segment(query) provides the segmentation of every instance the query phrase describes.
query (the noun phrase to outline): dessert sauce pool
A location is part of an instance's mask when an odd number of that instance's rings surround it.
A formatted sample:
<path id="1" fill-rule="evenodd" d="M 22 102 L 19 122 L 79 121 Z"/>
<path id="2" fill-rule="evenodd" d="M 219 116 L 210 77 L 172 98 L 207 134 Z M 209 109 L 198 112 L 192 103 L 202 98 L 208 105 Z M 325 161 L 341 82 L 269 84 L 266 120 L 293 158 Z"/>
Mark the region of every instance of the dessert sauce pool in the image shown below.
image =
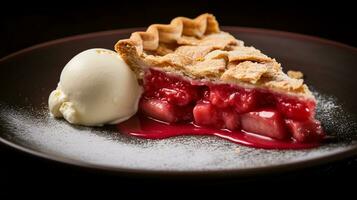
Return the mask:
<path id="1" fill-rule="evenodd" d="M 117 125 L 120 132 L 142 138 L 151 139 L 162 139 L 176 136 L 189 135 L 211 135 L 219 137 L 230 141 L 239 144 L 251 147 L 267 149 L 303 149 L 315 147 L 320 145 L 317 143 L 298 143 L 291 140 L 282 141 L 267 137 L 241 131 L 236 131 L 222 130 L 206 127 L 200 127 L 195 125 L 191 123 L 173 124 L 169 124 L 148 118 L 142 114 L 137 114 L 128 120 Z"/>

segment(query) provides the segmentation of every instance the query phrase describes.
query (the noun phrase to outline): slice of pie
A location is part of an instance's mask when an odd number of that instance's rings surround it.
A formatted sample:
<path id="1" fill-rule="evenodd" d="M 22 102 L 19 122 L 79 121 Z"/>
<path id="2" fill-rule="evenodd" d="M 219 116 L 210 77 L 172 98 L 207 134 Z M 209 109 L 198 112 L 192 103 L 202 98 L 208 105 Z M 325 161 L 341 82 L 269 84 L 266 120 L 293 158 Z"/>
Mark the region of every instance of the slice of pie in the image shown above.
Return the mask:
<path id="1" fill-rule="evenodd" d="M 134 32 L 129 39 L 119 40 L 115 46 L 115 50 L 120 54 L 136 74 L 144 89 L 140 104 L 141 110 L 150 117 L 169 123 L 193 123 L 198 126 L 210 126 L 218 129 L 239 130 L 271 137 L 277 139 L 292 139 L 298 142 L 315 142 L 321 140 L 325 134 L 319 121 L 315 119 L 316 100 L 303 81 L 301 73 L 292 71 L 287 75 L 282 70 L 281 64 L 252 46 L 244 46 L 243 41 L 238 40 L 228 33 L 220 30 L 218 23 L 212 14 L 203 14 L 194 19 L 179 17 L 173 19 L 169 25 L 156 24 L 150 25 L 145 32 Z"/>

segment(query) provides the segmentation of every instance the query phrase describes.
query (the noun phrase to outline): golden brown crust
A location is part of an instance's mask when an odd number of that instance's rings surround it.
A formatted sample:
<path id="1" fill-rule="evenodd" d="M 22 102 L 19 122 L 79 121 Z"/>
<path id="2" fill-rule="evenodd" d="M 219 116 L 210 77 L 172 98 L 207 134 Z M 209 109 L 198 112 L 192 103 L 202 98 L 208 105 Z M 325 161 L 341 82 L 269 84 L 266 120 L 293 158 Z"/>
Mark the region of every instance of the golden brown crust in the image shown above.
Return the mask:
<path id="1" fill-rule="evenodd" d="M 287 73 L 288 76 L 295 79 L 302 79 L 303 77 L 303 73 L 299 71 L 289 70 Z"/>
<path id="2" fill-rule="evenodd" d="M 221 80 L 233 80 L 235 79 L 239 81 L 248 83 L 255 84 L 261 79 L 262 75 L 268 72 L 268 69 L 266 65 L 249 61 L 244 61 L 233 67 L 225 71 L 221 78 L 223 79 Z"/>
<path id="3" fill-rule="evenodd" d="M 162 24 L 154 24 L 148 27 L 148 29 L 144 32 L 134 32 L 129 39 L 124 40 L 120 40 L 116 45 L 116 47 L 122 45 L 130 45 L 135 46 L 140 56 L 144 50 L 149 50 L 154 51 L 158 48 L 160 43 L 170 43 L 177 42 L 177 40 L 181 39 L 182 35 L 200 38 L 205 35 L 213 33 L 217 33 L 220 31 L 219 28 L 218 23 L 213 15 L 209 14 L 203 14 L 194 19 L 191 19 L 183 17 L 177 17 L 172 20 L 170 24 L 166 25 Z"/>
<path id="4" fill-rule="evenodd" d="M 209 14 L 203 14 L 194 19 L 182 17 L 178 17 L 172 20 L 169 25 L 156 24 L 149 26 L 145 32 L 134 32 L 129 39 L 119 40 L 115 46 L 115 49 L 136 73 L 140 79 L 145 69 L 152 67 L 166 71 L 180 73 L 194 79 L 210 79 L 216 81 L 262 87 L 272 89 L 279 92 L 284 92 L 309 98 L 313 98 L 311 93 L 301 79 L 294 76 L 289 76 L 283 72 L 280 64 L 257 49 L 253 47 L 244 46 L 243 42 L 237 39 L 228 33 L 220 31 L 218 23 L 213 15 Z"/>

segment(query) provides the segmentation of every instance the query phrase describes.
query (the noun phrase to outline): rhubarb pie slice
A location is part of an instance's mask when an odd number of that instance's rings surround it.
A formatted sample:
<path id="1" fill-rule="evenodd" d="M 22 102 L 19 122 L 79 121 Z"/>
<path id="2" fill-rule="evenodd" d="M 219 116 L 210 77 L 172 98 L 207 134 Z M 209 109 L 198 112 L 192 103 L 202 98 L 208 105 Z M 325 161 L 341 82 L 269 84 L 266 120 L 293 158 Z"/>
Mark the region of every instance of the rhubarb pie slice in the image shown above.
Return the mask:
<path id="1" fill-rule="evenodd" d="M 321 140 L 324 136 L 324 131 L 319 121 L 315 119 L 316 100 L 302 79 L 302 73 L 292 71 L 286 74 L 282 71 L 281 64 L 252 46 L 245 46 L 243 41 L 237 39 L 229 33 L 221 31 L 218 23 L 212 14 L 203 14 L 194 19 L 179 17 L 173 19 L 169 25 L 156 24 L 150 25 L 145 32 L 133 32 L 129 39 L 119 40 L 115 46 L 115 50 L 120 54 L 136 74 L 144 89 L 140 102 L 141 111 L 152 118 L 171 123 L 193 123 L 198 126 L 207 126 L 219 129 L 238 130 L 262 135 L 281 140 L 294 140 L 298 142 L 315 142 Z"/>

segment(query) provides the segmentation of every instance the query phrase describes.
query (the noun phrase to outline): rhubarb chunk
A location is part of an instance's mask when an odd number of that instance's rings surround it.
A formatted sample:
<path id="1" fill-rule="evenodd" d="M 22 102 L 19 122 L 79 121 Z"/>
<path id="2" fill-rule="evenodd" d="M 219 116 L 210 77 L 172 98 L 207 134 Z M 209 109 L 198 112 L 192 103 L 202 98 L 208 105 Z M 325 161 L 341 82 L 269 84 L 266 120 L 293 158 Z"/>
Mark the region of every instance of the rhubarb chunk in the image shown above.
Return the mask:
<path id="1" fill-rule="evenodd" d="M 279 114 L 276 110 L 270 109 L 265 109 L 267 110 L 262 110 L 255 112 L 251 112 L 241 115 L 241 125 L 243 130 L 254 133 L 278 139 L 283 139 L 288 138 L 289 135 L 287 133 L 284 126 L 284 122 Z"/>

